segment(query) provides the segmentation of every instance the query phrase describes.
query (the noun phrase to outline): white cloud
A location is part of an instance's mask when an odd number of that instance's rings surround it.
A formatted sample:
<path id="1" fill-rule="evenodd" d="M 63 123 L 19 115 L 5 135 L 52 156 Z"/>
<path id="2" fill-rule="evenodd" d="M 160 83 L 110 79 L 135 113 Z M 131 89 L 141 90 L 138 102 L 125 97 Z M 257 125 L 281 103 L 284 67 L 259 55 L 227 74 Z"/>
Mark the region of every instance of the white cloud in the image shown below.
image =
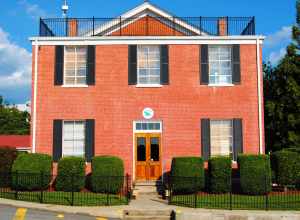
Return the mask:
<path id="1" fill-rule="evenodd" d="M 279 61 L 285 56 L 286 52 L 286 48 L 282 48 L 278 51 L 275 51 L 271 52 L 268 58 L 268 61 L 272 63 L 271 64 L 275 65 L 278 64 Z"/>
<path id="2" fill-rule="evenodd" d="M 41 17 L 45 17 L 47 13 L 41 8 L 40 7 L 40 6 L 36 4 L 32 4 L 26 0 L 19 0 L 18 3 L 23 7 L 24 7 L 25 10 L 28 15 L 35 19 Z"/>
<path id="3" fill-rule="evenodd" d="M 16 88 L 29 87 L 31 80 L 31 53 L 25 49 L 10 41 L 8 33 L 6 33 L 0 26 L 0 89 L 5 88 Z"/>
<path id="4" fill-rule="evenodd" d="M 271 47 L 276 46 L 279 44 L 286 43 L 290 41 L 291 39 L 291 33 L 292 27 L 290 26 L 283 26 L 280 30 L 274 33 L 267 36 L 265 42 L 264 41 L 265 46 Z"/>

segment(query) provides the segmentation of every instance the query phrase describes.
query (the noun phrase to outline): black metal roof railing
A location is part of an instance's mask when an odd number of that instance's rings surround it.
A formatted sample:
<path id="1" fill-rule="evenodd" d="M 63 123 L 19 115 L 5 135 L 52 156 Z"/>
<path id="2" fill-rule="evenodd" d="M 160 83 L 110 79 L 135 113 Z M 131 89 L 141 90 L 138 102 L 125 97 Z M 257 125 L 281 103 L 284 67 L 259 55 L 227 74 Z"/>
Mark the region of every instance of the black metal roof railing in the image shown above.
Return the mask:
<path id="1" fill-rule="evenodd" d="M 193 36 L 210 35 L 214 36 L 251 35 L 255 35 L 255 17 L 153 17 L 148 16 L 144 17 L 135 17 L 125 18 L 123 17 L 111 18 L 52 18 L 40 19 L 39 36 L 47 36 L 62 37 L 71 36 L 75 37 L 92 36 Z"/>

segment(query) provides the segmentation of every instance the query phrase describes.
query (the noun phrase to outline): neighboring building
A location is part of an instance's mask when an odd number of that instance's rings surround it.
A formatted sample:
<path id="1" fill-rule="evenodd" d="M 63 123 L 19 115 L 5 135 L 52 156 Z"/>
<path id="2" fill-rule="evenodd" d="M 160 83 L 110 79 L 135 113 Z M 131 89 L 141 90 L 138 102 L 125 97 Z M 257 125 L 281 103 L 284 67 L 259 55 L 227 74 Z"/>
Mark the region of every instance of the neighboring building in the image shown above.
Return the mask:
<path id="1" fill-rule="evenodd" d="M 30 146 L 31 139 L 30 141 L 31 136 L 29 135 L 0 135 L 0 148 L 3 147 L 10 147 L 15 148 L 19 151 L 25 151 L 30 152 L 31 150 L 31 144 Z"/>
<path id="2" fill-rule="evenodd" d="M 53 155 L 55 161 L 64 156 L 73 155 L 85 155 L 88 163 L 94 155 L 116 155 L 124 160 L 126 172 L 132 175 L 135 180 L 156 179 L 169 170 L 172 158 L 182 156 L 202 156 L 207 160 L 210 156 L 223 155 L 231 155 L 234 162 L 239 153 L 259 154 L 264 153 L 263 96 L 261 49 L 264 37 L 255 35 L 255 25 L 253 17 L 234 18 L 230 17 L 209 18 L 203 17 L 175 17 L 150 3 L 146 2 L 114 19 L 82 19 L 76 18 L 40 19 L 40 36 L 31 38 L 33 46 L 32 123 L 32 141 L 33 151 Z"/>

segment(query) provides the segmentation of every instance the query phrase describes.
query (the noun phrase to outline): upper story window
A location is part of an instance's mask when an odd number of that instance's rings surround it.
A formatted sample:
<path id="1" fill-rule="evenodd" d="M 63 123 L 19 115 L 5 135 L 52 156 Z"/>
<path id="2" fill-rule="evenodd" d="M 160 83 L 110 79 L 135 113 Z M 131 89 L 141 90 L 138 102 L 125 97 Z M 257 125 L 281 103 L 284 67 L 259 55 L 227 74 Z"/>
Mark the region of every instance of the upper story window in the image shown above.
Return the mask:
<path id="1" fill-rule="evenodd" d="M 85 154 L 85 121 L 63 121 L 63 136 L 62 151 L 62 155 L 65 156 L 84 156 Z"/>
<path id="2" fill-rule="evenodd" d="M 208 47 L 209 61 L 209 84 L 214 84 L 218 85 L 227 84 L 232 84 L 232 46 L 224 45 L 212 45 Z"/>
<path id="3" fill-rule="evenodd" d="M 211 138 L 210 136 L 211 144 L 211 155 L 214 156 L 227 156 L 231 155 L 232 157 L 233 145 L 233 125 L 232 120 L 211 120 L 210 123 L 210 132 Z"/>
<path id="4" fill-rule="evenodd" d="M 83 46 L 65 46 L 64 53 L 64 85 L 76 86 L 77 85 L 87 85 L 87 47 Z"/>
<path id="5" fill-rule="evenodd" d="M 137 84 L 143 84 L 147 85 L 152 84 L 157 85 L 161 83 L 160 76 L 160 48 L 159 46 L 151 45 L 139 45 L 137 48 Z"/>

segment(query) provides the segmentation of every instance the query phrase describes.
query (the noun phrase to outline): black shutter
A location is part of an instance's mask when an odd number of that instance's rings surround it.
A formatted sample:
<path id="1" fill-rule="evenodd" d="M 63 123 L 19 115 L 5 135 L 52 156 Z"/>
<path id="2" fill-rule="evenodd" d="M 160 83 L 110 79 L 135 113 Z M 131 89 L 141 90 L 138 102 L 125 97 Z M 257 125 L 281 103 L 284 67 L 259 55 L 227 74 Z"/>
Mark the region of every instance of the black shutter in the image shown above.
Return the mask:
<path id="1" fill-rule="evenodd" d="M 204 160 L 208 160 L 210 156 L 210 147 L 210 120 L 208 119 L 201 119 L 201 142 L 202 156 Z"/>
<path id="2" fill-rule="evenodd" d="M 56 46 L 55 49 L 55 72 L 54 81 L 54 85 L 61 85 L 63 84 L 63 80 L 64 62 L 64 46 Z"/>
<path id="3" fill-rule="evenodd" d="M 209 72 L 208 49 L 208 45 L 200 45 L 200 55 L 201 59 L 200 61 L 201 65 L 200 76 L 200 84 L 203 85 L 207 85 L 209 82 Z"/>
<path id="4" fill-rule="evenodd" d="M 95 85 L 95 46 L 93 45 L 89 46 L 88 45 L 87 52 L 87 85 Z"/>
<path id="5" fill-rule="evenodd" d="M 233 157 L 235 161 L 236 161 L 239 154 L 243 153 L 243 140 L 242 123 L 242 119 L 233 119 Z"/>
<path id="6" fill-rule="evenodd" d="M 161 45 L 160 51 L 161 65 L 160 76 L 160 80 L 162 85 L 168 85 L 169 83 L 169 60 L 168 45 Z"/>
<path id="7" fill-rule="evenodd" d="M 87 119 L 85 125 L 85 150 L 86 160 L 87 162 L 91 162 L 93 155 L 94 157 L 94 153 L 95 133 L 95 120 L 93 119 Z"/>
<path id="8" fill-rule="evenodd" d="M 233 66 L 232 75 L 232 80 L 233 84 L 240 84 L 241 80 L 240 65 L 240 45 L 232 45 L 232 68 Z"/>
<path id="9" fill-rule="evenodd" d="M 136 85 L 137 83 L 137 45 L 129 45 L 128 48 L 128 84 L 131 85 Z"/>
<path id="10" fill-rule="evenodd" d="M 58 161 L 62 156 L 62 120 L 54 120 L 53 123 L 53 158 L 54 162 L 58 162 Z"/>

